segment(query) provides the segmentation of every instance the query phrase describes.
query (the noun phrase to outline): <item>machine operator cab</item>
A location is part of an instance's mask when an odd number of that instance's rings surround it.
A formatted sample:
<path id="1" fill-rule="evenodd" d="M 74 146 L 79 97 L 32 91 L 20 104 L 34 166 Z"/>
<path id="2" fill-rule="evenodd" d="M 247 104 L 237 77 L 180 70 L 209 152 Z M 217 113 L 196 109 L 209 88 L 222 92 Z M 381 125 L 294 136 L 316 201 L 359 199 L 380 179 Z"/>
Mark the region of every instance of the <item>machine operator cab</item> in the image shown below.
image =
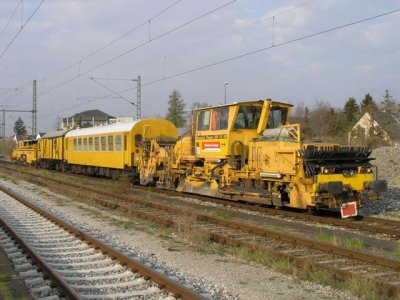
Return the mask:
<path id="1" fill-rule="evenodd" d="M 195 155 L 199 158 L 203 158 L 211 161 L 215 161 L 226 158 L 232 158 L 236 156 L 244 158 L 248 150 L 248 146 L 251 140 L 260 136 L 265 129 L 277 128 L 279 126 L 288 124 L 288 118 L 292 105 L 268 100 L 260 100 L 258 101 L 243 102 L 198 109 L 195 114 L 195 125 L 193 132 L 195 139 Z"/>

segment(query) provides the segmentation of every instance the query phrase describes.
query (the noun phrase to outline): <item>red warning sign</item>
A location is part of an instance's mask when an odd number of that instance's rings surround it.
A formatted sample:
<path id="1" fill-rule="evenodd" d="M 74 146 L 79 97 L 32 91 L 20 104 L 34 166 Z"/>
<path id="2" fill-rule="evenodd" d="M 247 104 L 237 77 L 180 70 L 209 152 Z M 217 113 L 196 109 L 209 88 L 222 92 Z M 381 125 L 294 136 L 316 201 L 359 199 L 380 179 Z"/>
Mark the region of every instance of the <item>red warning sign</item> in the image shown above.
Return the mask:
<path id="1" fill-rule="evenodd" d="M 220 152 L 221 150 L 221 145 L 219 141 L 217 142 L 203 142 L 202 145 L 202 151 L 207 152 Z"/>

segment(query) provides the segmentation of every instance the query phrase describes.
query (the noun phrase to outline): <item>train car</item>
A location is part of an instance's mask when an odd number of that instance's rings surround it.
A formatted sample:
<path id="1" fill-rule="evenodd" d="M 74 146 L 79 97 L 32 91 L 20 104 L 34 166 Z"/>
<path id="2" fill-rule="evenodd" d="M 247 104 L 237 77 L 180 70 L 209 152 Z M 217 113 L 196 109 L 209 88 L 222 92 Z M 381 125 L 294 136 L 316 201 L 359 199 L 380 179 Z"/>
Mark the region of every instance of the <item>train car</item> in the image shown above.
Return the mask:
<path id="1" fill-rule="evenodd" d="M 145 119 L 127 123 L 119 123 L 110 125 L 70 130 L 65 136 L 65 159 L 68 165 L 68 169 L 75 173 L 104 176 L 113 178 L 117 178 L 123 174 L 131 174 L 133 182 L 137 179 L 136 170 L 141 162 L 140 159 L 142 152 L 147 150 L 143 145 L 155 138 L 161 145 L 164 143 L 173 143 L 177 140 L 178 134 L 177 128 L 169 121 L 162 119 Z"/>
<path id="2" fill-rule="evenodd" d="M 65 152 L 65 135 L 70 129 L 61 130 L 53 131 L 46 133 L 38 142 L 38 158 L 35 164 L 39 166 L 44 168 L 65 171 L 65 159 L 66 161 Z"/>
<path id="3" fill-rule="evenodd" d="M 386 191 L 387 183 L 375 177 L 370 155 L 371 151 L 365 148 L 349 147 L 341 147 L 336 144 L 303 141 L 299 124 L 289 124 L 289 116 L 292 105 L 269 100 L 244 102 L 197 109 L 194 114 L 191 134 L 182 138 L 174 145 L 160 145 L 154 140 L 151 144 L 151 151 L 142 153 L 142 163 L 139 167 L 140 175 L 140 184 L 145 185 L 154 184 L 161 187 L 192 193 L 197 193 L 232 200 L 272 205 L 276 207 L 292 207 L 311 211 L 327 209 L 340 212 L 342 217 L 357 216 L 357 209 L 364 200 L 375 200 L 378 192 Z"/>
<path id="4" fill-rule="evenodd" d="M 37 153 L 38 146 L 38 142 L 35 140 L 23 140 L 25 141 L 20 141 L 17 143 L 17 147 L 12 151 L 11 155 L 11 159 L 19 163 L 28 164 L 32 164 L 37 160 L 38 152 Z"/>

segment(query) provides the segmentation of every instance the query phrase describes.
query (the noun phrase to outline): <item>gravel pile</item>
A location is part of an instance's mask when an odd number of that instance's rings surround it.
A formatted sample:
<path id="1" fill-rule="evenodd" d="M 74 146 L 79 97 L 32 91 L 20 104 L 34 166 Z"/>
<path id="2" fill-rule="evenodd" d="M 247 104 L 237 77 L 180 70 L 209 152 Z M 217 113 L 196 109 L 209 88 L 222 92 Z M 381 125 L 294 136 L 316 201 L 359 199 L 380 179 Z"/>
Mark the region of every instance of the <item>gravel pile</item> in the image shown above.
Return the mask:
<path id="1" fill-rule="evenodd" d="M 388 191 L 380 195 L 378 201 L 366 203 L 364 205 L 359 211 L 362 215 L 371 215 L 382 214 L 391 211 L 400 211 L 400 148 L 388 147 L 382 147 L 374 150 L 371 155 L 375 160 L 371 162 L 377 166 L 379 179 L 385 179 L 388 183 Z"/>

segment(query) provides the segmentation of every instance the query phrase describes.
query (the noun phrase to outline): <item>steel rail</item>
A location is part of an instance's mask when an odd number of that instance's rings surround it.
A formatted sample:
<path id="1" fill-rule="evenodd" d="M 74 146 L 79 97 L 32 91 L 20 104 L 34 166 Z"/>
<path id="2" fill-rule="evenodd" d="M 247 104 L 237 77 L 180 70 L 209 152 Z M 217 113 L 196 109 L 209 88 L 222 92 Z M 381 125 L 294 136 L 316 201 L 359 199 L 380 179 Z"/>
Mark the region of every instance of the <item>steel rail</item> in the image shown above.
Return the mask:
<path id="1" fill-rule="evenodd" d="M 195 194 L 190 194 L 192 197 L 210 202 L 216 203 L 225 206 L 231 206 L 236 208 L 249 210 L 264 213 L 270 215 L 291 218 L 307 222 L 315 222 L 328 225 L 358 230 L 374 234 L 383 234 L 398 238 L 400 237 L 400 221 L 384 219 L 375 217 L 359 216 L 354 219 L 340 219 L 327 216 L 320 216 L 286 210 L 278 210 L 273 208 L 263 207 L 256 205 L 245 204 L 232 201 L 228 201 L 204 196 Z M 164 193 L 170 195 L 172 194 L 181 196 L 183 194 L 174 191 L 166 190 L 158 190 L 156 191 L 152 190 L 153 193 Z M 16 164 L 9 161 L 0 160 L 0 163 L 14 165 Z M 39 175 L 35 175 L 33 176 L 41 177 L 45 179 L 56 180 L 54 179 Z M 141 189 L 148 189 L 143 187 L 135 187 Z M 58 183 L 66 183 L 63 181 L 59 180 Z M 1 167 L 10 169 L 6 167 L 0 164 Z M 114 193 L 111 197 L 117 197 Z M 28 172 L 24 171 L 29 175 L 33 175 Z M 107 190 L 103 192 L 107 195 Z M 385 225 L 390 227 L 381 227 Z"/>
<path id="2" fill-rule="evenodd" d="M 41 258 L 39 254 L 37 254 L 35 250 L 27 244 L 21 236 L 4 220 L 0 216 L 0 224 L 10 235 L 27 254 L 39 267 L 51 280 L 65 296 L 67 299 L 71 299 L 76 300 L 81 298 L 77 292 L 71 288 L 71 287 L 46 261 Z"/>
<path id="3" fill-rule="evenodd" d="M 137 210 L 130 205 L 134 204 L 144 206 L 173 214 L 190 216 L 201 222 L 207 223 L 212 223 L 255 235 L 262 237 L 267 237 L 312 249 L 315 249 L 329 254 L 336 255 L 365 262 L 399 271 L 400 262 L 372 255 L 338 246 L 331 245 L 327 243 L 304 239 L 285 233 L 281 233 L 237 222 L 224 220 L 199 213 L 158 203 L 151 202 L 130 197 L 73 183 L 70 183 L 46 177 L 41 178 L 47 181 L 50 180 L 61 185 L 62 188 L 69 189 L 73 187 L 75 191 L 89 191 L 99 195 L 111 197 L 120 201 L 115 202 L 98 198 L 93 199 L 98 203 L 106 207 L 116 209 L 169 226 L 180 226 L 179 222 L 175 222 L 171 217 L 154 214 L 148 211 Z M 320 264 L 316 261 L 283 253 L 278 250 L 271 254 L 276 257 L 285 257 L 299 266 L 306 268 L 315 268 L 330 272 L 335 278 L 339 278 L 343 280 L 354 278 L 365 280 L 364 275 L 353 274 L 337 268 Z M 256 243 L 243 241 L 222 234 L 206 232 L 214 240 L 223 244 L 232 245 L 244 245 L 250 249 L 262 251 L 264 252 L 268 250 L 263 246 Z M 388 282 L 373 278 L 371 280 L 377 286 L 395 295 L 399 293 L 399 286 Z M 192 229 L 199 230 L 193 226 L 189 225 Z M 43 183 L 39 179 L 37 183 Z"/>
<path id="4" fill-rule="evenodd" d="M 189 289 L 170 279 L 166 276 L 157 272 L 135 260 L 119 252 L 102 242 L 67 223 L 46 211 L 36 206 L 24 197 L 16 193 L 4 185 L 0 184 L 0 190 L 51 221 L 64 228 L 71 233 L 99 249 L 103 252 L 114 258 L 118 261 L 126 265 L 146 278 L 150 279 L 161 287 L 164 288 L 175 295 L 184 299 L 205 300 L 205 298 Z M 67 283 L 54 271 L 51 271 L 51 267 L 42 260 L 45 266 L 49 269 L 50 274 L 55 273 L 54 277 L 58 280 L 60 277 L 60 284 L 69 294 L 70 290 Z M 20 237 L 18 241 L 29 247 Z M 71 299 L 80 299 L 78 295 L 78 298 L 71 297 Z M 34 256 L 40 259 L 38 255 Z"/>
<path id="5" fill-rule="evenodd" d="M 51 178 L 44 177 L 45 180 L 50 180 L 61 185 L 67 185 L 76 189 L 89 191 L 104 196 L 104 195 L 112 198 L 122 200 L 126 202 L 133 202 L 140 205 L 149 207 L 164 211 L 171 213 L 176 213 L 178 209 L 183 214 L 196 218 L 198 220 L 210 222 L 237 229 L 260 236 L 269 237 L 279 240 L 285 241 L 315 249 L 350 258 L 391 268 L 400 271 L 400 261 L 377 256 L 365 253 L 361 251 L 353 250 L 341 246 L 337 246 L 327 243 L 299 237 L 289 234 L 266 229 L 230 220 L 224 220 L 207 215 L 187 210 L 182 208 L 172 207 L 168 205 L 145 200 L 138 199 L 108 191 L 101 190 L 87 186 L 83 186 L 79 184 L 66 182 Z M 101 203 L 105 206 L 116 209 L 131 210 L 122 203 L 118 203 L 97 199 L 96 201 Z"/>

